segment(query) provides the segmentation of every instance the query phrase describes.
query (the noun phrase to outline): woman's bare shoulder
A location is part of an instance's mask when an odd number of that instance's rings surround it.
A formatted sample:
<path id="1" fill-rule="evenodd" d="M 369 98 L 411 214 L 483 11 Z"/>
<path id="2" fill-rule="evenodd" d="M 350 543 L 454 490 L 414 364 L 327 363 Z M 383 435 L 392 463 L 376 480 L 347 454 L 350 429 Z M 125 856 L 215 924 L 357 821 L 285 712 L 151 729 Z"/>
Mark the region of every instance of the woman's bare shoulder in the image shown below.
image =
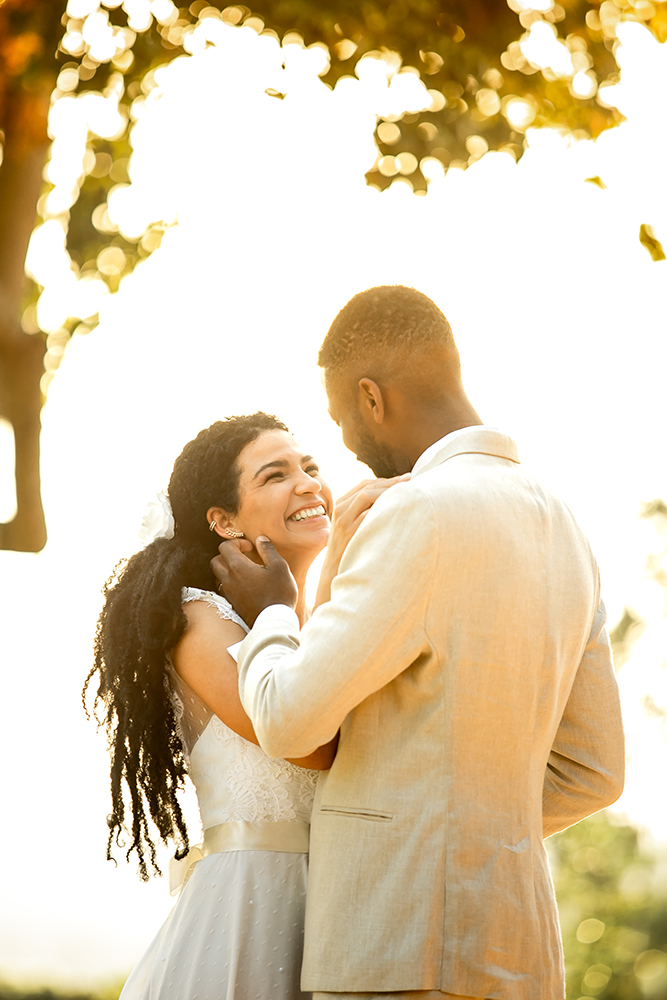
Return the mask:
<path id="1" fill-rule="evenodd" d="M 197 665 L 205 670 L 212 665 L 217 669 L 232 664 L 236 673 L 235 663 L 226 648 L 243 639 L 246 633 L 242 626 L 231 618 L 223 617 L 214 603 L 203 598 L 184 602 L 182 608 L 187 620 L 186 630 L 172 653 L 172 660 L 178 672 L 181 673 L 181 666 L 185 667 Z"/>
<path id="2" fill-rule="evenodd" d="M 171 653 L 172 663 L 177 673 L 218 717 L 240 735 L 253 742 L 257 741 L 249 720 L 241 705 L 238 692 L 238 676 L 236 663 L 227 648 L 242 640 L 246 633 L 242 626 L 233 620 L 221 617 L 214 604 L 204 599 L 188 600 L 182 606 L 187 619 L 187 627 L 182 637 Z"/>

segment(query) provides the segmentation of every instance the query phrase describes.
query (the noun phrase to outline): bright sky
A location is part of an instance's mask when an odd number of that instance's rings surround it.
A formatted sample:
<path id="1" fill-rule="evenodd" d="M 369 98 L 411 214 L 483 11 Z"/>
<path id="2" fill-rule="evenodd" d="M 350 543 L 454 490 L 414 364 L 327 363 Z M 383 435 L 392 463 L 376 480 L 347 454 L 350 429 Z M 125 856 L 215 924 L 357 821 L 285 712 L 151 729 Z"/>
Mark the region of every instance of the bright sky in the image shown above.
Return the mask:
<path id="1" fill-rule="evenodd" d="M 599 559 L 612 623 L 628 602 L 650 622 L 632 660 L 621 672 L 630 750 L 629 790 L 622 804 L 632 818 L 667 839 L 667 816 L 653 782 L 667 761 L 661 718 L 641 706 L 649 691 L 658 707 L 666 707 L 664 592 L 644 577 L 644 559 L 664 542 L 638 514 L 640 502 L 667 494 L 664 403 L 666 262 L 654 263 L 637 239 L 640 223 L 649 223 L 667 244 L 664 165 L 667 160 L 667 52 L 638 24 L 622 26 L 622 84 L 612 98 L 629 121 L 594 142 L 572 144 L 554 132 L 529 132 L 530 149 L 518 165 L 505 153 L 488 154 L 466 170 L 433 179 L 427 196 L 417 199 L 399 178 L 383 195 L 365 185 L 364 174 L 378 155 L 372 138 L 377 113 L 423 107 L 430 99 L 414 73 L 392 75 L 376 62 L 330 90 L 318 79 L 322 50 L 279 45 L 255 32 L 210 21 L 207 38 L 192 39 L 193 53 L 157 73 L 153 91 L 137 104 L 129 187 L 119 187 L 110 201 L 111 219 L 129 234 L 160 220 L 174 222 L 159 249 L 101 303 L 99 328 L 74 338 L 51 384 L 44 414 L 43 477 L 50 542 L 42 554 L 0 553 L 0 595 L 5 613 L 0 645 L 6 672 L 2 726 L 7 817 L 0 834 L 6 862 L 0 916 L 0 978 L 85 988 L 127 974 L 172 905 L 163 879 L 143 887 L 131 867 L 104 862 L 109 769 L 104 738 L 83 718 L 78 695 L 87 670 L 101 584 L 116 561 L 139 545 L 137 531 L 147 503 L 166 485 L 173 460 L 187 439 L 222 415 L 262 409 L 279 414 L 321 463 L 338 495 L 367 473 L 345 451 L 329 418 L 315 363 L 317 348 L 334 315 L 353 293 L 378 283 L 411 284 L 433 297 L 451 321 L 460 347 L 468 392 L 483 418 L 517 436 L 523 458 L 565 498 L 588 531 Z M 38 311 L 44 328 L 55 331 L 69 314 L 88 316 L 98 308 L 101 284 L 77 281 L 64 253 L 62 228 L 55 218 L 35 232 L 28 266 L 45 289 Z M 64 97 L 54 106 L 51 212 L 68 203 L 89 127 L 106 136 L 119 127 L 113 94 L 106 99 Z M 12 497 L 0 494 L 0 518 L 11 514 Z M 0 427 L 0 461 L 9 448 L 6 431 Z M 288 95 L 283 101 L 265 95 L 267 87 Z M 597 174 L 608 188 L 584 182 Z"/>

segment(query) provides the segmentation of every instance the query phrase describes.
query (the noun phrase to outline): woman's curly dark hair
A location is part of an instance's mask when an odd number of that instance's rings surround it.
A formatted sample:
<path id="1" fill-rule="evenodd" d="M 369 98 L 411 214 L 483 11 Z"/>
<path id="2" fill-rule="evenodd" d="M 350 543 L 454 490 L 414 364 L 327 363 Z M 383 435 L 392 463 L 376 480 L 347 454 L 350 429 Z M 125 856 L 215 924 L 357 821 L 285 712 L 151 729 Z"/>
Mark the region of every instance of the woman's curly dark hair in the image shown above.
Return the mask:
<path id="1" fill-rule="evenodd" d="M 209 531 L 206 511 L 219 506 L 233 516 L 239 509 L 239 468 L 237 460 L 243 448 L 265 431 L 288 430 L 276 417 L 259 412 L 251 415 L 230 417 L 212 424 L 184 447 L 174 466 L 168 489 L 175 525 L 173 539 L 159 538 L 116 567 L 104 588 L 105 604 L 98 620 L 94 646 L 95 660 L 83 687 L 84 708 L 88 688 L 97 673 L 99 682 L 92 709 L 99 725 L 106 725 L 110 745 L 112 811 L 108 818 L 107 860 L 112 860 L 113 842 L 120 846 L 126 816 L 125 784 L 129 798 L 131 841 L 126 857 L 136 851 L 140 877 L 145 881 L 152 872 L 159 874 L 149 820 L 149 815 L 163 842 L 174 841 L 179 859 L 188 851 L 188 834 L 177 795 L 186 774 L 186 758 L 177 729 L 166 678 L 168 655 L 183 635 L 188 621 L 182 609 L 181 592 L 185 586 L 214 591 L 216 584 L 209 562 L 217 552 L 219 537 Z M 101 704 L 105 707 L 101 719 L 95 711 Z"/>

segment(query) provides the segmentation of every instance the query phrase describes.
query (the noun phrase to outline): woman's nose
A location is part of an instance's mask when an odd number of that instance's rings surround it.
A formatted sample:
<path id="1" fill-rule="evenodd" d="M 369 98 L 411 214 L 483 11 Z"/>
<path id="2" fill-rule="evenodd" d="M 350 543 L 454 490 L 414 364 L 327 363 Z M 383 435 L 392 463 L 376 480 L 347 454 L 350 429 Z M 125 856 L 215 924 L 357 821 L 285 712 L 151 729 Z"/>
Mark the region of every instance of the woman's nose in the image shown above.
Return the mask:
<path id="1" fill-rule="evenodd" d="M 321 483 L 316 477 L 304 471 L 298 487 L 299 492 L 306 493 L 318 493 L 321 489 Z"/>

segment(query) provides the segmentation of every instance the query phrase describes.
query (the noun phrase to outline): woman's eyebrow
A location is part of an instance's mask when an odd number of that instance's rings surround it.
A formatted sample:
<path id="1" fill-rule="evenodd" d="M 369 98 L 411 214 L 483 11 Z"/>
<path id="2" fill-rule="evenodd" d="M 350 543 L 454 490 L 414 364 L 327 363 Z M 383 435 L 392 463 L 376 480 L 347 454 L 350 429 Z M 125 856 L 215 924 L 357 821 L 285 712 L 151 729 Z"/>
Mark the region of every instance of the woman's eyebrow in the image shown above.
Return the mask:
<path id="1" fill-rule="evenodd" d="M 268 463 L 267 463 L 261 467 L 254 475 L 253 480 L 255 479 L 265 470 L 273 467 L 286 468 L 289 464 L 287 460 L 274 460 Z"/>
<path id="2" fill-rule="evenodd" d="M 257 478 L 262 472 L 269 468 L 285 468 L 289 466 L 289 462 L 284 459 L 282 460 L 274 460 L 261 466 L 257 471 L 253 477 L 253 480 Z M 303 464 L 314 461 L 313 456 L 309 455 L 301 457 L 301 463 Z"/>

